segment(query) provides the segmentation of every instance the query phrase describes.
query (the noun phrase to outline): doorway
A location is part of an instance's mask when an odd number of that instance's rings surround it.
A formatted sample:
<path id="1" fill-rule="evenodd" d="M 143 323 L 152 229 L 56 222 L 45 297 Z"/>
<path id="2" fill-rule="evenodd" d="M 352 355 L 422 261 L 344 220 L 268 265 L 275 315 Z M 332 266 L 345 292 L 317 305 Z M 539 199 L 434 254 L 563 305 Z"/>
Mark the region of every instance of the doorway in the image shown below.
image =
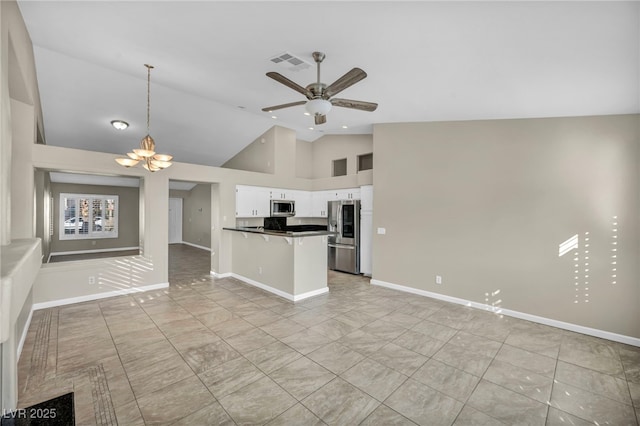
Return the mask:
<path id="1" fill-rule="evenodd" d="M 168 239 L 169 244 L 174 244 L 182 242 L 182 228 L 183 222 L 182 218 L 183 214 L 183 209 L 182 198 L 169 198 L 169 222 Z"/>

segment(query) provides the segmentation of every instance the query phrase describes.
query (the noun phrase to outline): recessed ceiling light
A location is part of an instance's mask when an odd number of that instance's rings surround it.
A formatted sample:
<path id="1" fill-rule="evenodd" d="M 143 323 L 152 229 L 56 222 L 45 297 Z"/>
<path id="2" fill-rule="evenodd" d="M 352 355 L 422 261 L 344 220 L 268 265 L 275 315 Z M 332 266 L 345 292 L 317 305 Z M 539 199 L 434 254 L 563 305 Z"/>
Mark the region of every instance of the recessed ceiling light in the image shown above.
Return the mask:
<path id="1" fill-rule="evenodd" d="M 239 109 L 245 109 L 245 106 L 238 106 Z"/>
<path id="2" fill-rule="evenodd" d="M 273 119 L 277 119 L 277 116 L 273 115 L 270 117 Z"/>
<path id="3" fill-rule="evenodd" d="M 342 125 L 343 130 L 344 129 L 347 129 L 349 127 L 346 125 Z"/>
<path id="4" fill-rule="evenodd" d="M 305 117 L 306 116 L 310 116 L 311 114 L 308 112 L 304 112 Z"/>
<path id="5" fill-rule="evenodd" d="M 122 120 L 113 120 L 110 122 L 113 127 L 118 130 L 123 130 L 129 127 L 129 124 L 126 122 Z"/>
<path id="6" fill-rule="evenodd" d="M 314 127 L 310 127 L 307 129 L 311 130 L 314 130 Z"/>

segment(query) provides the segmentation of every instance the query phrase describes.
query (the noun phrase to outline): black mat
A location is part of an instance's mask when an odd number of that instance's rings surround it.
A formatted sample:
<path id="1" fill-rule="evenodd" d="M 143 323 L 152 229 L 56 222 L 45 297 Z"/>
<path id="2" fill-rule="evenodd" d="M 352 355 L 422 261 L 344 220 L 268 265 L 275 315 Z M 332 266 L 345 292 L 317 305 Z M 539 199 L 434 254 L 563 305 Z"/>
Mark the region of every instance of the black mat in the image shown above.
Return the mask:
<path id="1" fill-rule="evenodd" d="M 27 408 L 19 409 L 3 413 L 0 424 L 2 426 L 75 426 L 74 409 L 74 400 L 73 393 L 69 393 Z"/>

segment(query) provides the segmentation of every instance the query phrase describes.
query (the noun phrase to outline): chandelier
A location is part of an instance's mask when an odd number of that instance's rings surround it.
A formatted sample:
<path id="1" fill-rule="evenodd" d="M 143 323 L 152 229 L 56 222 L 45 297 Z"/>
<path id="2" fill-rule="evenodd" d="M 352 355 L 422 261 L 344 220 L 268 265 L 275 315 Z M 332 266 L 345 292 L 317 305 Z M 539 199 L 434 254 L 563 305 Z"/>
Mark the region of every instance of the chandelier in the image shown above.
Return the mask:
<path id="1" fill-rule="evenodd" d="M 117 163 L 127 168 L 135 166 L 142 161 L 142 166 L 148 171 L 153 172 L 164 169 L 172 165 L 171 160 L 173 156 L 165 154 L 156 154 L 155 149 L 155 142 L 149 133 L 150 121 L 150 73 L 153 65 L 144 64 L 148 71 L 147 80 L 147 135 L 141 140 L 139 148 L 127 153 L 128 157 L 121 157 L 115 159 Z"/>

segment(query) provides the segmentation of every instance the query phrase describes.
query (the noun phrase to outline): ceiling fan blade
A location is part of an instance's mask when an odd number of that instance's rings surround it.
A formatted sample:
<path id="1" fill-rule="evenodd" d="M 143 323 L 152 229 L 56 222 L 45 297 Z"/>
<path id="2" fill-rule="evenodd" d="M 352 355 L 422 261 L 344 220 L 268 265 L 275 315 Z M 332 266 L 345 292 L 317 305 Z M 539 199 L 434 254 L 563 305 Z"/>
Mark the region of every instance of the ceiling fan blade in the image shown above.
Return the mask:
<path id="1" fill-rule="evenodd" d="M 315 124 L 318 125 L 326 123 L 326 115 L 322 115 L 318 114 L 314 116 L 315 120 Z"/>
<path id="2" fill-rule="evenodd" d="M 371 112 L 375 111 L 378 105 L 377 103 L 345 99 L 334 98 L 330 100 L 331 104 L 335 106 L 354 109 Z"/>
<path id="3" fill-rule="evenodd" d="M 297 101 L 299 102 L 295 102 L 268 107 L 263 108 L 262 111 L 267 112 L 271 112 L 271 111 L 300 105 L 303 105 L 307 103 L 307 101 Z"/>
<path id="4" fill-rule="evenodd" d="M 323 93 L 323 98 L 327 99 L 330 97 L 335 95 L 368 76 L 367 75 L 366 72 L 359 68 L 354 68 L 348 72 L 341 77 L 326 88 Z"/>
<path id="5" fill-rule="evenodd" d="M 312 95 L 310 91 L 282 75 L 276 72 L 269 72 L 265 74 L 271 78 L 288 87 L 302 94 L 310 99 Z"/>

